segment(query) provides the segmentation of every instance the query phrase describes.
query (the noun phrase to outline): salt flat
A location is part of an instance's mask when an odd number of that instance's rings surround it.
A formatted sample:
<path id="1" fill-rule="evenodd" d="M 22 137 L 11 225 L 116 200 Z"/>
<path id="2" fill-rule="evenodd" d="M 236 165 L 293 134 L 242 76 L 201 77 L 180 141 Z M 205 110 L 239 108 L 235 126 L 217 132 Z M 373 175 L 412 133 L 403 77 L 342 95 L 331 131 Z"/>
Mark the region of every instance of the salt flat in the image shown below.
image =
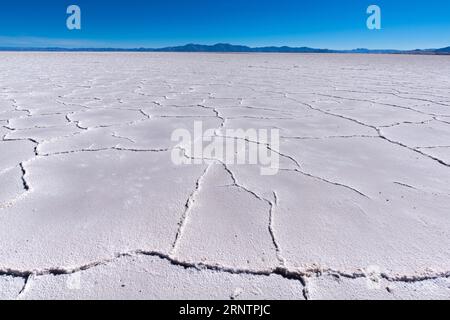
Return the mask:
<path id="1" fill-rule="evenodd" d="M 450 299 L 450 57 L 439 56 L 365 55 L 98 53 L 0 53 L 0 299 L 173 299 Z M 279 129 L 281 142 L 275 151 L 280 157 L 276 175 L 262 175 L 258 165 L 216 162 L 174 164 L 170 155 L 179 146 L 170 137 L 177 128 L 191 131 L 198 120 L 217 135 L 238 141 L 246 137 L 226 135 L 227 129 Z M 194 156 L 184 149 L 186 158 Z"/>

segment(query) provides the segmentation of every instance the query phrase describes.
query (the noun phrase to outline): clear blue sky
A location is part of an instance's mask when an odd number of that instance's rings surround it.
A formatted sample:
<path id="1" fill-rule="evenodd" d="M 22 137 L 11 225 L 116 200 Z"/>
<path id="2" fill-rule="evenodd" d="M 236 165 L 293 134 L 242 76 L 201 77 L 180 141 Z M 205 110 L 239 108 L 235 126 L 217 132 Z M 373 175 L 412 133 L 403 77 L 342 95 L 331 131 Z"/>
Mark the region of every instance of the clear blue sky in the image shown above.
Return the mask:
<path id="1" fill-rule="evenodd" d="M 0 2 L 0 46 L 123 47 L 158 47 L 191 43 L 211 44 L 221 42 L 254 46 L 275 45 L 304 46 L 337 49 L 364 48 L 399 49 L 433 48 L 450 46 L 450 0 L 318 0 L 312 1 L 288 0 L 104 0 L 9 0 Z M 66 27 L 66 8 L 71 4 L 80 5 L 82 12 L 82 31 L 69 31 Z M 366 28 L 366 9 L 371 4 L 378 4 L 382 10 L 382 30 L 371 31 Z"/>

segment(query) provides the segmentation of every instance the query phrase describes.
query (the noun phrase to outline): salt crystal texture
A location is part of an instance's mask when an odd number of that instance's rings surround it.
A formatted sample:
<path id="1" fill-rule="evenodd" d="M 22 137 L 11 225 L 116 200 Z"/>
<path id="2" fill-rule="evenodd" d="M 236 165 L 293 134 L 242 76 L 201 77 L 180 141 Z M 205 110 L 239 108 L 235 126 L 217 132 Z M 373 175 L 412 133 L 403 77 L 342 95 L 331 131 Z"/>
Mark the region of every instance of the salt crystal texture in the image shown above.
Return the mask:
<path id="1" fill-rule="evenodd" d="M 449 299 L 450 250 L 450 59 L 444 56 L 364 55 L 107 53 L 1 53 L 0 66 L 0 299 L 337 299 Z M 170 156 L 177 143 L 171 140 L 172 131 L 182 129 L 192 132 L 195 121 L 202 121 L 204 130 L 214 129 L 217 135 L 226 135 L 227 129 L 280 129 L 278 175 L 262 176 L 259 165 L 237 165 L 211 161 L 200 164 L 174 164 Z M 246 138 L 237 134 L 226 138 L 236 140 Z"/>

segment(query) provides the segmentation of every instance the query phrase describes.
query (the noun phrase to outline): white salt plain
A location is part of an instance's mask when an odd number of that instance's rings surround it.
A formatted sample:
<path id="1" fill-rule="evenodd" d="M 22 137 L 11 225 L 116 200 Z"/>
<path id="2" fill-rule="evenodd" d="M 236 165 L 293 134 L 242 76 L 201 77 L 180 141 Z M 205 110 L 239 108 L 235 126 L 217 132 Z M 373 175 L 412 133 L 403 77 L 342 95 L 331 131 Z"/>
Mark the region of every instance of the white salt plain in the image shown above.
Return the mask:
<path id="1" fill-rule="evenodd" d="M 450 58 L 441 56 L 369 55 L 219 54 L 37 53 L 1 53 L 0 70 L 0 299 L 430 299 L 450 299 Z M 194 121 L 202 121 L 205 128 L 216 129 L 218 136 L 231 128 L 280 129 L 280 171 L 274 176 L 262 176 L 258 166 L 215 163 L 175 165 L 171 160 L 171 151 L 176 145 L 170 134 L 178 128 L 192 130 Z"/>

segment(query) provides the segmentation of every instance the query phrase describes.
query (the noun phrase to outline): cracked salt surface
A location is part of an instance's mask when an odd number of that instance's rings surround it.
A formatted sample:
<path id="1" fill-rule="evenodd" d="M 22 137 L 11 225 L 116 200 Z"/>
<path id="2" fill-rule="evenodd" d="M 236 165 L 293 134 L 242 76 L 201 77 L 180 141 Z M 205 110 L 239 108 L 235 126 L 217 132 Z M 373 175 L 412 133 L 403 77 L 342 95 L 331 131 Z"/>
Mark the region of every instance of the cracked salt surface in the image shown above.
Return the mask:
<path id="1" fill-rule="evenodd" d="M 3 276 L 0 273 L 0 300 L 11 300 L 17 298 L 20 294 L 24 286 L 25 282 L 25 280 L 19 277 Z"/>
<path id="2" fill-rule="evenodd" d="M 230 299 L 450 299 L 450 94 L 450 65 L 447 57 L 421 56 L 315 55 L 117 54 L 2 53 L 0 72 L 0 299 L 86 298 L 91 299 L 123 298 Z M 215 129 L 229 140 L 247 137 L 227 135 L 226 129 L 280 129 L 280 172 L 274 176 L 261 176 L 258 165 L 226 165 L 218 161 L 197 165 L 174 165 L 170 156 L 177 143 L 170 140 L 174 129 L 185 129 L 192 133 L 195 121 L 202 121 L 204 130 Z"/>
<path id="3" fill-rule="evenodd" d="M 206 173 L 201 182 L 199 190 L 194 199 L 183 234 L 175 255 L 183 260 L 213 263 L 232 267 L 260 269 L 267 267 L 273 267 L 277 265 L 276 254 L 270 235 L 267 231 L 270 207 L 269 203 L 262 201 L 253 194 L 235 185 L 228 172 L 220 165 L 212 165 Z"/>
<path id="4" fill-rule="evenodd" d="M 184 268 L 180 266 L 175 266 L 166 260 L 150 256 L 143 256 L 133 257 L 124 257 L 113 263 L 84 271 L 75 274 L 58 276 L 50 275 L 39 277 L 31 281 L 21 298 L 26 299 L 129 299 L 187 299 L 191 298 L 202 299 L 283 299 L 303 300 L 303 288 L 300 282 L 286 279 L 279 275 L 260 275 L 224 273 L 211 270 L 200 270 L 193 268 Z"/>
<path id="5" fill-rule="evenodd" d="M 420 300 L 429 297 L 436 299 L 448 300 L 448 292 L 450 285 L 450 280 L 447 278 L 443 278 L 410 283 L 406 282 L 390 282 L 376 277 L 370 278 L 362 277 L 353 279 L 334 275 L 329 275 L 325 276 L 312 278 L 308 281 L 307 288 L 307 295 L 309 299 L 320 300 L 341 299 L 345 300 L 366 299 L 388 300 L 399 299 L 409 299 Z"/>

